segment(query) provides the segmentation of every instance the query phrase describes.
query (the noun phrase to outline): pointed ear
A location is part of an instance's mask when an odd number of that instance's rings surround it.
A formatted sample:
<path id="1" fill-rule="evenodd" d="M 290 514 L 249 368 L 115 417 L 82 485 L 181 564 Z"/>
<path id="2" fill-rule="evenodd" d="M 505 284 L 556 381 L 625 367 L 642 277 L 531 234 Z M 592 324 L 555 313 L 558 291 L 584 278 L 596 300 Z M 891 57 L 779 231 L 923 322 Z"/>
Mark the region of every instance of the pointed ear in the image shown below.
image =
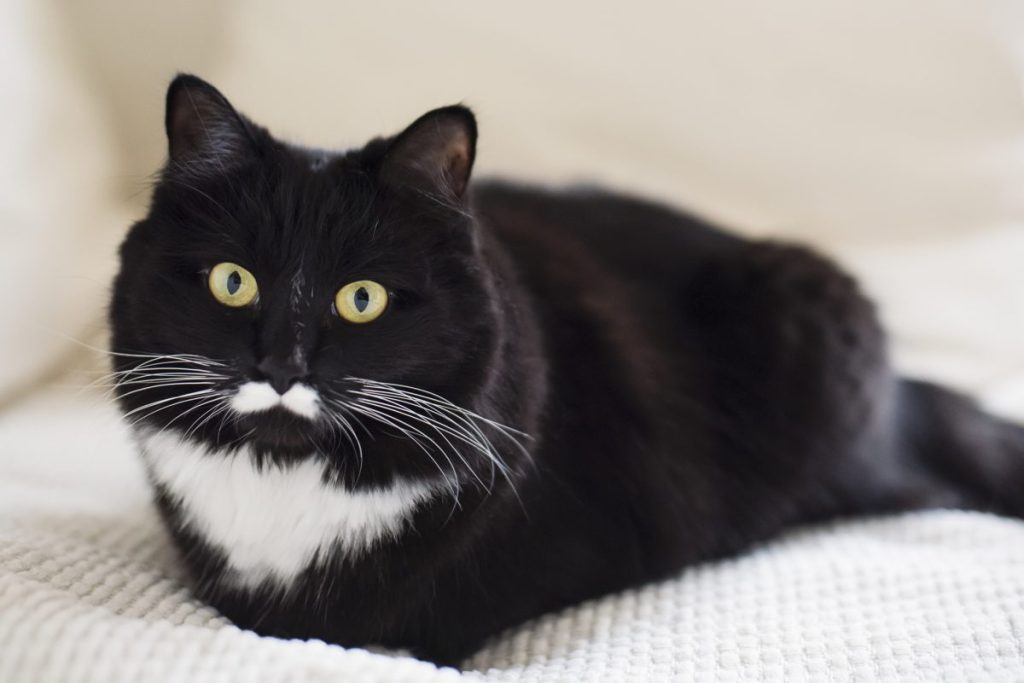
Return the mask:
<path id="1" fill-rule="evenodd" d="M 477 131 L 475 118 L 468 108 L 461 106 L 450 106 L 431 111 L 422 116 L 391 141 L 385 154 L 381 172 L 384 179 L 397 184 L 414 185 L 460 199 L 467 187 L 474 160 Z"/>
<path id="2" fill-rule="evenodd" d="M 205 167 L 221 170 L 235 164 L 255 152 L 254 138 L 249 124 L 216 88 L 199 78 L 188 74 L 181 74 L 173 80 L 167 90 L 165 124 L 169 147 L 169 157 L 172 162 L 196 171 Z"/>

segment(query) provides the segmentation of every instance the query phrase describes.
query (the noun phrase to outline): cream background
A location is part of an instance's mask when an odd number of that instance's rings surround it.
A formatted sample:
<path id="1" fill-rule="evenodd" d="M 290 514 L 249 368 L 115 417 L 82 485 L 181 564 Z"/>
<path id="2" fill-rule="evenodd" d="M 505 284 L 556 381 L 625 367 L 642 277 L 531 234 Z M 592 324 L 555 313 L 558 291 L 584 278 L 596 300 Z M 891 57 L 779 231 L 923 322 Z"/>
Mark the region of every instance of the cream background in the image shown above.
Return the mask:
<path id="1" fill-rule="evenodd" d="M 1003 398 L 1007 375 L 1021 373 L 1024 358 L 1024 295 L 1018 262 L 1024 253 L 1024 47 L 1024 6 L 1011 0 L 826 3 L 808 0 L 653 3 L 524 2 L 506 6 L 466 1 L 441 3 L 247 2 L 185 0 L 176 4 L 8 0 L 0 9 L 0 82 L 7 102 L 0 120 L 0 300 L 2 357 L 19 359 L 0 368 L 0 398 L 44 375 L 70 349 L 67 337 L 91 340 L 101 324 L 114 244 L 129 222 L 143 213 L 151 176 L 163 160 L 162 91 L 176 70 L 191 70 L 213 81 L 241 108 L 285 138 L 342 148 L 399 129 L 427 108 L 460 100 L 476 108 L 482 127 L 477 173 L 548 182 L 596 181 L 687 206 L 749 233 L 801 238 L 839 255 L 880 299 L 903 367 L 979 392 L 992 387 Z"/>
<path id="2" fill-rule="evenodd" d="M 184 0 L 171 4 L 114 1 L 3 0 L 0 11 L 0 679 L 13 681 L 66 680 L 434 680 L 433 669 L 323 646 L 272 641 L 233 631 L 182 591 L 130 444 L 99 392 L 81 387 L 96 378 L 103 355 L 82 345 L 103 345 L 103 313 L 117 242 L 131 221 L 144 213 L 149 178 L 163 160 L 163 91 L 176 70 L 191 70 L 217 84 L 239 108 L 280 134 L 303 143 L 343 147 L 398 129 L 429 108 L 459 100 L 475 107 L 481 126 L 478 172 L 556 183 L 594 180 L 693 208 L 748 233 L 805 239 L 842 258 L 880 302 L 900 368 L 969 390 L 999 411 L 1024 420 L 1024 5 L 1013 0 L 873 0 L 847 4 L 800 0 L 653 3 L 299 2 Z M 743 680 L 854 680 L 909 677 L 1024 678 L 1024 572 L 1020 571 L 1024 529 L 1018 522 L 938 513 L 808 533 L 764 553 L 547 620 L 497 643 L 475 662 L 501 680 L 670 680 L 689 677 Z"/>

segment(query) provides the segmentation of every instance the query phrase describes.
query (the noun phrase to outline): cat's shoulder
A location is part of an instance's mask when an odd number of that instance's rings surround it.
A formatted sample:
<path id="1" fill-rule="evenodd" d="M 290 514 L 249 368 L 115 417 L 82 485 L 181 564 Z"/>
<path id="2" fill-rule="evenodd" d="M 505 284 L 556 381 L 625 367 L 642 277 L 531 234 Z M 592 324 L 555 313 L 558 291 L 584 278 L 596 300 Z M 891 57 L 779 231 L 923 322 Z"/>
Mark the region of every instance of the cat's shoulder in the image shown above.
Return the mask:
<path id="1" fill-rule="evenodd" d="M 473 184 L 472 197 L 474 211 L 483 223 L 498 232 L 521 237 L 534 237 L 543 241 L 573 239 L 609 256 L 646 261 L 659 254 L 666 256 L 699 253 L 742 243 L 742 238 L 693 213 L 660 201 L 605 189 L 595 184 L 574 184 L 559 186 L 546 186 L 499 179 L 490 179 Z"/>
<path id="2" fill-rule="evenodd" d="M 501 178 L 488 178 L 472 184 L 472 199 L 476 208 L 483 211 L 512 207 L 519 207 L 526 210 L 580 214 L 586 214 L 601 223 L 613 222 L 625 216 L 648 223 L 671 222 L 682 221 L 712 229 L 717 229 L 712 223 L 672 204 L 648 197 L 608 189 L 598 184 L 586 182 L 546 185 Z"/>

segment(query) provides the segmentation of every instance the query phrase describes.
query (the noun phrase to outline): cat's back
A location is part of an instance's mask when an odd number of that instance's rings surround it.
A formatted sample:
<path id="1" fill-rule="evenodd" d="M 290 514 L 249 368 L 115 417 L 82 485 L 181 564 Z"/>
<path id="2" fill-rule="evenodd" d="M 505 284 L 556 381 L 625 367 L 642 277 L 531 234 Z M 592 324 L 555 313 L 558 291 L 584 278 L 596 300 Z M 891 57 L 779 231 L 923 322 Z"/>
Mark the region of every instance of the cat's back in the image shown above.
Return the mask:
<path id="1" fill-rule="evenodd" d="M 487 230 L 494 232 L 518 261 L 552 263 L 576 267 L 580 275 L 593 275 L 596 269 L 607 277 L 623 276 L 635 282 L 675 280 L 698 267 L 713 255 L 741 244 L 743 240 L 695 216 L 653 201 L 582 185 L 563 188 L 548 188 L 514 183 L 502 180 L 489 180 L 473 185 L 473 202 L 475 210 Z"/>

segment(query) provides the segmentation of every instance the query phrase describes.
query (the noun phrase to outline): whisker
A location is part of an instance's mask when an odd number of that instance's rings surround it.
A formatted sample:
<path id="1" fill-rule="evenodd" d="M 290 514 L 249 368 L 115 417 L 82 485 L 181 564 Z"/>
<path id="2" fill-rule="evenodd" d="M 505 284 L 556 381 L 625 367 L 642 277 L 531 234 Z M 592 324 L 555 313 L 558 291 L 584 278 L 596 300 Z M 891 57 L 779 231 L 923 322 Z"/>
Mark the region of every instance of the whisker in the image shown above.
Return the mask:
<path id="1" fill-rule="evenodd" d="M 360 405 L 372 404 L 379 410 L 398 412 L 405 417 L 418 422 L 435 431 L 460 461 L 469 471 L 481 486 L 490 491 L 493 486 L 493 476 L 490 485 L 486 485 L 459 449 L 447 438 L 446 431 L 455 438 L 466 441 L 461 435 L 447 430 L 423 416 L 411 411 L 394 406 L 387 406 L 383 404 L 364 401 Z M 443 449 L 441 453 L 447 453 Z"/>
<path id="2" fill-rule="evenodd" d="M 183 439 L 188 439 L 212 419 L 219 411 L 228 410 L 230 407 L 225 400 L 224 395 L 218 395 L 198 403 L 195 407 L 179 415 L 176 419 L 179 419 L 193 410 L 203 407 L 209 408 L 204 413 L 197 418 L 183 434 Z"/>
<path id="3" fill-rule="evenodd" d="M 410 426 L 399 418 L 383 414 L 378 410 L 371 407 L 357 405 L 353 403 L 345 406 L 349 409 L 392 428 L 411 441 L 425 454 L 444 479 L 457 503 L 460 486 L 457 472 L 453 462 L 445 450 L 441 448 L 434 440 L 420 430 Z M 448 477 L 444 470 L 433 456 L 429 448 L 423 443 L 422 439 L 428 440 L 447 461 L 452 471 L 452 478 Z"/>
<path id="4" fill-rule="evenodd" d="M 65 334 L 61 334 L 65 339 L 82 347 L 107 356 L 125 358 L 135 358 L 156 359 L 173 358 L 206 365 L 225 366 L 224 362 L 204 356 L 193 354 L 164 354 L 120 352 L 95 346 Z"/>
<path id="5" fill-rule="evenodd" d="M 412 386 L 346 376 L 346 381 L 355 383 L 358 387 L 337 394 L 348 401 L 331 401 L 336 410 L 343 407 L 397 430 L 405 437 L 410 439 L 433 460 L 428 444 L 444 457 L 458 479 L 451 453 L 461 462 L 476 481 L 488 491 L 493 488 L 495 473 L 500 472 L 518 498 L 511 469 L 484 429 L 490 429 L 506 439 L 529 459 L 531 454 L 522 441 L 531 438 L 526 433 L 457 405 L 436 393 Z M 457 444 L 470 448 L 484 457 L 490 466 L 490 485 L 485 484 Z"/>
<path id="6" fill-rule="evenodd" d="M 152 407 L 174 401 L 186 401 L 190 398 L 203 395 L 209 395 L 215 391 L 212 389 L 203 389 L 172 397 L 163 399 L 149 403 L 124 413 L 124 417 L 127 418 L 134 414 Z"/>
<path id="7" fill-rule="evenodd" d="M 455 414 L 481 438 L 489 443 L 487 438 L 473 421 L 476 420 L 497 430 L 518 448 L 529 459 L 530 454 L 527 448 L 520 442 L 518 438 L 531 439 L 529 435 L 525 433 L 484 417 L 474 412 L 459 406 L 438 395 L 428 391 L 402 385 L 384 383 L 371 380 L 356 380 L 363 382 L 370 391 L 375 390 L 397 396 L 417 403 L 425 408 L 432 408 L 450 415 Z M 418 392 L 423 396 L 412 395 L 413 391 Z"/>
<path id="8" fill-rule="evenodd" d="M 202 381 L 170 382 L 152 383 L 118 395 L 120 399 L 143 391 L 189 386 L 211 386 L 217 384 L 216 381 Z"/>
<path id="9" fill-rule="evenodd" d="M 488 451 L 493 447 L 478 427 L 465 417 L 460 415 L 454 416 L 430 405 L 412 401 L 426 410 L 437 419 L 444 420 L 454 426 L 450 429 L 441 425 L 438 428 L 451 434 L 465 443 L 483 451 Z M 356 395 L 372 397 L 372 400 L 394 403 L 398 400 L 393 396 L 367 391 L 351 392 Z M 467 434 L 467 428 L 471 433 Z"/>
<path id="10" fill-rule="evenodd" d="M 483 487 L 483 482 L 462 454 L 446 436 L 450 435 L 482 451 L 486 448 L 482 445 L 466 438 L 462 433 L 448 429 L 435 421 L 400 406 L 364 399 L 357 404 L 362 406 L 369 405 L 383 411 L 391 411 L 396 412 L 408 418 L 419 422 L 433 429 L 459 459 L 474 475 Z"/>
<path id="11" fill-rule="evenodd" d="M 351 377 L 347 379 L 371 385 L 375 388 L 397 390 L 409 395 L 420 395 L 425 400 L 431 400 L 439 404 L 469 415 L 506 433 L 512 433 L 527 439 L 532 438 L 528 433 L 518 430 L 490 419 L 457 405 L 440 395 L 421 388 L 395 383 L 390 383 Z"/>

